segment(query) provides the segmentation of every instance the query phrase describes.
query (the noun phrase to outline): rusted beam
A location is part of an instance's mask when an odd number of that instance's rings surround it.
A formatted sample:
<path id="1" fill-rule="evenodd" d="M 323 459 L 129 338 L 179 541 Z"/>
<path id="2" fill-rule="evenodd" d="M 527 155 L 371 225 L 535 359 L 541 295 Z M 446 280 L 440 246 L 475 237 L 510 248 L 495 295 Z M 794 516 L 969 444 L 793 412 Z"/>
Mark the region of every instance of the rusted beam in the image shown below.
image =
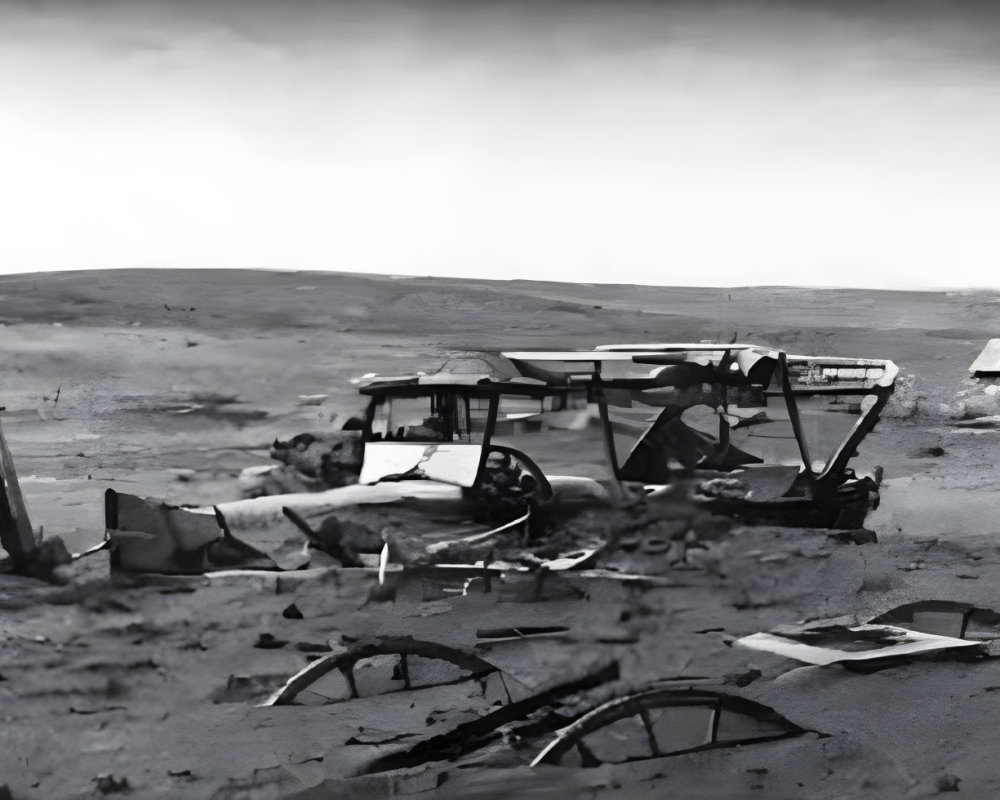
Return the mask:
<path id="1" fill-rule="evenodd" d="M 791 386 L 786 353 L 779 352 L 780 378 L 789 418 L 799 450 L 805 475 L 812 479 L 814 475 L 812 464 L 807 444 L 802 427 L 797 403 Z"/>
<path id="2" fill-rule="evenodd" d="M 821 488 L 833 490 L 842 478 L 849 462 L 854 456 L 859 445 L 874 428 L 880 418 L 880 414 L 894 392 L 898 367 L 889 361 L 884 374 L 869 393 L 876 398 L 874 403 L 862 414 L 830 460 L 826 468 L 818 478 L 818 482 Z"/>

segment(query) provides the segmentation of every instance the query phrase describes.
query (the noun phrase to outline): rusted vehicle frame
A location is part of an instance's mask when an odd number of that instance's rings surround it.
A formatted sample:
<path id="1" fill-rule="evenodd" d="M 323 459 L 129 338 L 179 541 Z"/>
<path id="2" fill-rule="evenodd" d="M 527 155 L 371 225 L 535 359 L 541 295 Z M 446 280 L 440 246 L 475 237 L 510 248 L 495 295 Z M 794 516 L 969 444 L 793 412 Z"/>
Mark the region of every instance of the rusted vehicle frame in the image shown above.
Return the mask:
<path id="1" fill-rule="evenodd" d="M 523 375 L 547 381 L 550 386 L 586 386 L 599 410 L 607 460 L 617 480 L 640 480 L 621 463 L 615 445 L 615 433 L 609 410 L 608 394 L 616 390 L 636 391 L 673 386 L 688 389 L 704 383 L 753 389 L 768 397 L 780 397 L 784 402 L 800 456 L 799 475 L 787 495 L 770 502 L 750 502 L 718 498 L 707 501 L 722 513 L 776 521 L 791 515 L 799 517 L 801 523 L 824 527 L 858 527 L 868 504 L 875 505 L 881 470 L 873 478 L 855 479 L 847 467 L 861 441 L 872 431 L 893 392 L 898 369 L 892 361 L 792 355 L 747 344 L 658 344 L 650 345 L 608 345 L 589 351 L 545 352 L 512 352 L 504 354 Z M 798 408 L 799 398 L 825 395 L 874 397 L 820 471 L 815 470 Z M 823 385 L 793 385 L 792 371 L 809 369 L 846 370 L 857 372 L 879 371 L 878 378 Z M 607 367 L 630 363 L 674 371 L 667 376 L 609 377 Z M 649 440 L 657 425 L 655 421 L 634 447 L 629 459 L 644 447 L 654 447 Z M 729 425 L 720 414 L 719 443 L 728 448 Z M 544 368 L 547 361 L 577 367 L 559 372 Z"/>
<path id="2" fill-rule="evenodd" d="M 376 442 L 373 426 L 376 410 L 380 403 L 400 398 L 444 397 L 453 402 L 456 397 L 465 400 L 467 430 L 471 428 L 470 399 L 485 399 L 489 402 L 481 444 L 469 445 L 482 447 L 478 470 L 471 488 L 475 490 L 481 485 L 487 460 L 491 452 L 504 453 L 523 461 L 525 467 L 539 483 L 543 493 L 551 496 L 552 491 L 548 479 L 533 459 L 527 454 L 509 447 L 491 444 L 496 430 L 501 395 L 516 395 L 538 399 L 567 394 L 567 388 L 489 380 L 485 379 L 475 383 L 458 380 L 446 383 L 421 383 L 414 377 L 376 383 L 359 389 L 361 394 L 370 398 L 366 411 L 363 430 L 364 443 Z M 453 434 L 453 430 L 447 429 L 441 433 L 447 442 Z"/>

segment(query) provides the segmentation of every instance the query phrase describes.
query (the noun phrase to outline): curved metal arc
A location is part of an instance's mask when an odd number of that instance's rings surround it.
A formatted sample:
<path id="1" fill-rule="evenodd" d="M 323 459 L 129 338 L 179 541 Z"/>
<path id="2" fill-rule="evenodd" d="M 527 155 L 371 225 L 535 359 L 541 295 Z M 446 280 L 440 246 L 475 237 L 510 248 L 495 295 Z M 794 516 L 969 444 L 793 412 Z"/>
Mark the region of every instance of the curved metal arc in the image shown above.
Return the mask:
<path id="1" fill-rule="evenodd" d="M 440 644 L 403 637 L 398 637 L 359 645 L 345 652 L 321 657 L 291 677 L 282 688 L 273 694 L 264 702 L 262 706 L 291 705 L 297 695 L 328 673 L 337 668 L 344 672 L 352 691 L 352 697 L 358 697 L 353 678 L 353 667 L 359 660 L 380 655 L 418 656 L 446 661 L 472 673 L 471 678 L 496 671 L 496 667 L 475 655 Z"/>
<path id="2" fill-rule="evenodd" d="M 770 708 L 744 698 L 714 692 L 653 689 L 619 698 L 600 705 L 556 733 L 555 737 L 530 763 L 531 768 L 543 764 L 558 764 L 561 758 L 574 747 L 586 746 L 583 741 L 586 736 L 618 720 L 637 715 L 641 717 L 650 741 L 651 754 L 649 758 L 737 744 L 742 742 L 774 740 L 798 735 L 807 732 Z M 648 709 L 683 706 L 706 706 L 714 710 L 711 741 L 694 747 L 664 753 L 658 749 L 648 721 Z M 723 709 L 774 722 L 785 729 L 781 732 L 752 738 L 720 742 L 716 739 L 720 713 Z"/>
<path id="3" fill-rule="evenodd" d="M 491 443 L 483 450 L 487 450 L 487 458 L 489 453 L 498 452 L 510 456 L 523 464 L 527 471 L 536 480 L 543 491 L 546 499 L 550 499 L 553 495 L 553 491 L 550 482 L 541 469 L 531 458 L 521 451 L 511 447 Z M 482 474 L 477 481 L 477 488 L 481 480 Z"/>

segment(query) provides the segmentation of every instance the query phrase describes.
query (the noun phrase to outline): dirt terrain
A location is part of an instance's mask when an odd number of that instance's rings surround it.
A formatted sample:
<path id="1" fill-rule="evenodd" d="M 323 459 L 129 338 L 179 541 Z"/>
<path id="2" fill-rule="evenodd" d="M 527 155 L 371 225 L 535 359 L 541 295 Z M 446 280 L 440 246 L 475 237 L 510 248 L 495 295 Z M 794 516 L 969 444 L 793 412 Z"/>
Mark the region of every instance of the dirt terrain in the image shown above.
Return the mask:
<path id="1" fill-rule="evenodd" d="M 858 466 L 883 465 L 882 504 L 866 521 L 878 543 L 837 542 L 824 531 L 740 527 L 722 534 L 683 569 L 668 569 L 654 553 L 643 556 L 649 580 L 636 583 L 569 577 L 527 600 L 514 581 L 506 590 L 429 600 L 419 591 L 403 592 L 394 603 L 368 600 L 374 577 L 360 570 L 207 578 L 112 580 L 105 552 L 73 563 L 62 587 L 0 574 L 0 782 L 15 800 L 120 796 L 163 798 L 379 797 L 427 792 L 449 797 L 612 796 L 620 797 L 919 798 L 956 790 L 973 797 L 996 797 L 1000 787 L 992 737 L 1000 687 L 1000 646 L 984 657 L 914 659 L 870 674 L 814 666 L 733 646 L 733 638 L 805 621 L 839 617 L 862 623 L 907 601 L 952 600 L 1000 611 L 1000 524 L 996 511 L 1000 408 L 986 383 L 969 380 L 968 366 L 999 327 L 1000 295 L 991 292 L 921 293 L 770 288 L 688 289 L 206 270 L 76 272 L 0 277 L 2 423 L 33 523 L 79 552 L 104 538 L 103 493 L 109 487 L 174 503 L 209 504 L 240 498 L 239 471 L 268 462 L 271 441 L 332 427 L 334 417 L 362 409 L 351 376 L 431 369 L 469 350 L 588 347 L 612 342 L 742 340 L 804 354 L 891 358 L 902 370 L 895 398 L 859 453 Z M 374 761 L 469 722 L 493 708 L 487 691 L 459 682 L 328 705 L 259 708 L 255 705 L 318 654 L 379 634 L 433 641 L 480 655 L 529 695 L 618 664 L 619 677 L 576 692 L 563 703 L 567 715 L 656 680 L 705 678 L 775 710 L 808 733 L 794 738 L 593 769 L 527 766 L 547 739 L 508 735 L 455 758 L 349 779 Z M 483 642 L 478 630 L 528 625 L 559 626 L 561 635 Z M 321 405 L 303 405 L 299 395 L 329 395 Z"/>

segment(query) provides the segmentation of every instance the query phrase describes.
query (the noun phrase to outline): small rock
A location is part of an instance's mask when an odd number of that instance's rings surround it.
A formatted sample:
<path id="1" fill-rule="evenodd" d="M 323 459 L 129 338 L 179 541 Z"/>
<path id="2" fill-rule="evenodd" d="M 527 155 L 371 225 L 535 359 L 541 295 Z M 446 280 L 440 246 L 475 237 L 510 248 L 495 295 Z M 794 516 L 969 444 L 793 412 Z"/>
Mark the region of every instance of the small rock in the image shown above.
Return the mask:
<path id="1" fill-rule="evenodd" d="M 288 644 L 288 640 L 277 639 L 273 634 L 265 632 L 266 633 L 260 633 L 257 642 L 254 643 L 253 647 L 259 649 L 279 649 Z"/>
<path id="2" fill-rule="evenodd" d="M 108 794 L 126 792 L 130 790 L 130 786 L 127 777 L 116 778 L 115 776 L 106 773 L 100 774 L 93 779 L 98 790 L 103 794 Z"/>
<path id="3" fill-rule="evenodd" d="M 984 395 L 967 399 L 964 404 L 964 419 L 973 419 L 981 417 L 994 415 L 1000 412 L 1000 396 L 994 395 Z"/>
<path id="4" fill-rule="evenodd" d="M 168 474 L 172 474 L 177 481 L 188 482 L 196 475 L 196 471 L 194 469 L 184 468 L 167 469 Z"/>
<path id="5" fill-rule="evenodd" d="M 321 652 L 328 652 L 332 649 L 328 644 L 324 643 L 304 642 L 297 642 L 295 645 L 296 649 L 302 652 L 312 653 Z"/>
<path id="6" fill-rule="evenodd" d="M 961 779 L 948 773 L 946 773 L 939 777 L 936 782 L 936 787 L 939 792 L 960 792 L 959 785 Z"/>
<path id="7" fill-rule="evenodd" d="M 740 687 L 745 687 L 762 676 L 762 672 L 758 669 L 754 668 L 750 668 L 747 672 L 740 674 L 733 674 L 725 676 L 725 682 Z"/>
<path id="8" fill-rule="evenodd" d="M 873 531 L 866 529 L 852 529 L 854 530 L 832 532 L 826 536 L 829 541 L 844 544 L 852 543 L 858 545 L 871 544 L 878 543 L 877 534 Z"/>
<path id="9" fill-rule="evenodd" d="M 177 771 L 169 770 L 168 769 L 167 774 L 171 777 L 181 778 L 188 780 L 194 780 L 194 775 L 190 769 L 186 769 Z"/>

